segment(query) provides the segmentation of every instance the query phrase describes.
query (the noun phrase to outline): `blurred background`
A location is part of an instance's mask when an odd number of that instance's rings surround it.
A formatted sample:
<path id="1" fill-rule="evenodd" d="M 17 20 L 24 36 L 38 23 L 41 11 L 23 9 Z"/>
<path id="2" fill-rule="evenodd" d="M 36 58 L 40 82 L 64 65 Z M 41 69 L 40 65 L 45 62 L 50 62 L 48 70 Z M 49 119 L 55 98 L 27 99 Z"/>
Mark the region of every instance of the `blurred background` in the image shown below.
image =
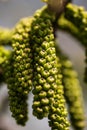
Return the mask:
<path id="1" fill-rule="evenodd" d="M 45 4 L 38 0 L 0 0 L 0 26 L 11 28 L 22 18 L 24 17 L 34 15 L 32 14 L 36 11 L 35 10 L 43 6 Z M 29 120 L 26 125 L 25 127 L 18 126 L 15 122 L 15 121 L 11 116 L 11 114 L 9 110 L 7 99 L 7 88 L 6 84 L 2 84 L 0 91 L 0 130 L 36 130 L 34 129 L 41 130 L 50 130 L 47 119 L 39 120 L 37 120 L 34 116 L 33 118 L 31 106 L 32 104 L 32 94 L 29 95 L 29 102 L 28 100 L 29 106 Z M 85 65 L 84 62 L 85 58 L 84 49 L 79 43 L 76 39 L 67 33 L 61 32 L 63 31 L 58 31 L 58 39 L 57 39 L 60 44 L 61 48 L 66 52 L 72 61 L 74 66 L 78 73 L 79 77 L 82 87 L 84 100 L 85 110 L 86 118 L 87 116 L 87 111 L 86 113 L 87 105 L 87 86 L 85 83 L 84 85 L 83 78 Z M 84 6 L 87 10 L 87 1 L 85 0 L 73 0 L 73 3 Z M 2 105 L 2 100 L 4 104 L 4 106 L 2 106 Z M 84 129 L 87 130 L 87 127 Z M 71 130 L 73 130 L 72 127 Z"/>

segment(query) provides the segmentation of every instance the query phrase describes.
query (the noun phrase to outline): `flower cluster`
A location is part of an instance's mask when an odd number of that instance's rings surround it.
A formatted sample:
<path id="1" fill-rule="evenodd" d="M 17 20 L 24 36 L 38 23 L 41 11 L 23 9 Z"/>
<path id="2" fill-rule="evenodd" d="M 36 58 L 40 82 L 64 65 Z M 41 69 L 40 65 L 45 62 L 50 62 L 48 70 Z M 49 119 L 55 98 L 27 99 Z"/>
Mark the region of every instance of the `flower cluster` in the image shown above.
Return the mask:
<path id="1" fill-rule="evenodd" d="M 7 60 L 10 54 L 9 50 L 7 50 L 4 46 L 0 46 L 0 83 L 4 82 L 5 80 L 5 78 L 3 72 L 3 65 L 6 60 L 6 58 Z"/>
<path id="2" fill-rule="evenodd" d="M 50 108 L 48 117 L 49 121 L 49 125 L 52 129 L 53 130 L 57 130 L 55 129 L 63 130 L 61 129 L 65 130 L 69 130 L 69 123 L 67 119 L 66 120 L 67 112 L 67 111 L 65 107 L 64 91 L 64 86 L 62 84 L 62 80 L 61 67 L 62 67 L 60 63 L 58 63 L 58 69 L 59 71 L 57 81 L 58 88 L 57 89 L 55 92 L 54 97 L 54 99 L 52 103 Z"/>
<path id="3" fill-rule="evenodd" d="M 64 87 L 64 95 L 66 100 L 69 107 L 68 108 L 72 124 L 75 129 L 79 129 L 79 130 L 84 128 L 85 124 L 85 120 L 84 111 L 83 101 L 82 96 L 83 98 L 82 93 L 82 91 L 78 78 L 76 71 L 73 68 L 71 61 L 67 58 L 63 56 L 63 58 L 61 58 L 62 66 L 63 83 Z"/>
<path id="4" fill-rule="evenodd" d="M 6 81 L 8 85 L 8 89 L 10 105 L 10 109 L 12 113 L 12 115 L 16 120 L 18 124 L 25 125 L 26 120 L 27 122 L 28 116 L 27 118 L 28 113 L 27 106 L 27 100 L 29 91 L 32 89 L 32 56 L 31 49 L 29 43 L 29 27 L 31 23 L 32 19 L 33 18 L 23 18 L 16 26 L 14 29 L 14 32 L 12 38 L 12 49 L 13 49 L 9 58 L 6 62 L 5 67 L 6 65 L 6 72 L 5 70 L 6 79 L 7 79 Z"/>
<path id="5" fill-rule="evenodd" d="M 33 114 L 39 118 L 44 118 L 42 117 L 47 116 L 49 109 L 49 107 L 52 102 L 53 97 L 54 93 L 57 88 L 57 74 L 58 72 L 57 67 L 56 54 L 54 38 L 53 31 L 52 23 L 51 21 L 52 17 L 48 14 L 46 10 L 43 10 L 43 12 L 41 11 L 36 12 L 34 16 L 34 19 L 31 26 L 31 44 L 33 52 L 33 64 L 34 68 L 33 77 L 33 85 L 34 87 L 33 92 L 34 96 L 33 107 Z"/>

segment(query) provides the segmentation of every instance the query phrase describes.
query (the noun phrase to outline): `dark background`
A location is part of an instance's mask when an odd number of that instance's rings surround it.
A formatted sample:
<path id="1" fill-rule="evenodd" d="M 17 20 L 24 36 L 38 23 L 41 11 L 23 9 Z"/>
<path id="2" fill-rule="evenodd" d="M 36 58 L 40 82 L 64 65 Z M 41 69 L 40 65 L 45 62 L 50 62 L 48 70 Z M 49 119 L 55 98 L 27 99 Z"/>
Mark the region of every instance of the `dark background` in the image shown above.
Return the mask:
<path id="1" fill-rule="evenodd" d="M 12 28 L 19 20 L 19 19 L 24 17 L 33 15 L 34 11 L 44 5 L 40 0 L 0 0 L 0 26 Z M 87 118 L 87 111 L 86 113 L 87 105 L 87 85 L 83 83 L 83 77 L 85 64 L 84 63 L 85 56 L 84 51 L 84 49 L 76 39 L 70 35 L 61 31 L 59 31 L 58 34 L 58 39 L 57 39 L 60 44 L 61 48 L 66 52 L 71 59 L 73 63 L 75 69 L 77 70 L 82 87 L 83 92 L 84 102 L 86 116 Z M 0 113 L 0 130 L 36 130 L 34 129 L 41 130 L 50 130 L 47 119 L 44 119 L 40 121 L 38 120 L 34 117 L 32 115 L 31 102 L 32 104 L 32 96 L 30 93 L 29 98 L 29 118 L 30 118 L 25 127 L 17 126 L 14 120 L 11 116 L 11 114 L 8 107 L 5 108 L 7 109 L 3 112 L 2 110 Z M 2 102 L 7 93 L 6 85 L 4 85 L 0 92 L 0 101 Z M 87 10 L 87 1 L 85 0 L 73 0 L 73 3 L 84 6 Z M 87 130 L 87 127 L 84 129 Z M 2 128 L 4 129 L 1 129 Z"/>

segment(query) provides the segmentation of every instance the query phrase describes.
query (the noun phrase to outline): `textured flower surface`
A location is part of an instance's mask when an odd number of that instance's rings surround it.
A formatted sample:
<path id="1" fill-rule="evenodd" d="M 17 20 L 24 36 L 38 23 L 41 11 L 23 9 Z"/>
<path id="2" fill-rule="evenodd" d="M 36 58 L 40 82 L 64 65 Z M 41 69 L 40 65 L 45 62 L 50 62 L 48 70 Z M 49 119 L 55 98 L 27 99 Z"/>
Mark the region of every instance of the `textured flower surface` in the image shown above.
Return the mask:
<path id="1" fill-rule="evenodd" d="M 11 54 L 10 58 L 7 62 L 7 66 L 8 66 L 6 73 L 7 77 L 8 88 L 9 92 L 8 90 L 10 105 L 10 109 L 12 113 L 12 115 L 16 120 L 18 124 L 25 125 L 26 122 L 28 118 L 27 102 L 28 94 L 31 89 L 32 89 L 32 55 L 30 46 L 29 41 L 29 32 L 30 26 L 32 19 L 33 18 L 23 18 L 16 26 L 14 30 L 14 33 L 12 37 L 12 48 L 13 50 Z"/>
<path id="2" fill-rule="evenodd" d="M 48 14 L 48 12 L 47 9 L 42 9 L 41 11 L 39 10 L 35 13 L 33 23 L 32 21 L 31 32 L 31 39 L 30 39 L 33 52 L 33 67 L 34 65 L 33 83 L 34 87 L 33 91 L 34 97 L 33 106 L 33 114 L 39 119 L 44 117 L 48 115 L 49 109 L 49 104 L 51 104 L 53 97 L 55 89 L 56 91 L 57 85 L 56 86 L 57 78 L 57 74 L 58 72 L 57 67 L 56 54 L 54 38 L 53 31 L 52 23 L 51 21 L 55 18 Z"/>
<path id="3" fill-rule="evenodd" d="M 69 127 L 70 125 L 67 119 L 66 120 L 67 115 L 67 111 L 65 107 L 65 101 L 63 93 L 64 95 L 64 88 L 62 84 L 62 80 L 61 69 L 61 64 L 58 64 L 58 68 L 59 72 L 58 74 L 57 85 L 58 85 L 57 90 L 56 90 L 54 95 L 54 99 L 50 107 L 49 115 L 48 116 L 49 122 L 49 126 L 50 126 L 52 130 L 58 130 L 56 129 L 61 130 L 69 130 Z"/>
<path id="4" fill-rule="evenodd" d="M 3 65 L 8 58 L 10 54 L 10 51 L 5 48 L 4 46 L 0 46 L 0 83 L 5 82 L 5 77 L 3 73 L 4 70 Z"/>
<path id="5" fill-rule="evenodd" d="M 43 117 L 48 116 L 49 122 L 49 126 L 50 126 L 52 130 L 58 129 L 61 130 L 61 129 L 68 130 L 69 128 L 69 123 L 67 119 L 67 112 L 65 106 L 65 100 L 63 96 L 63 87 L 61 81 L 61 75 L 59 71 L 60 62 L 56 55 L 55 40 L 54 35 L 54 31 L 52 23 L 54 19 L 53 20 L 52 14 L 51 16 L 46 8 L 41 12 L 40 10 L 34 14 L 34 21 L 32 22 L 31 31 L 31 42 L 33 53 L 33 58 L 34 74 L 33 83 L 34 87 L 33 92 L 34 96 L 33 105 L 33 113 L 38 119 L 42 119 Z M 60 125 L 60 122 L 62 122 L 62 125 Z"/>
<path id="6" fill-rule="evenodd" d="M 77 27 L 79 31 L 79 35 L 81 36 L 81 40 L 83 44 L 83 46 L 87 46 L 86 44 L 87 42 L 86 38 L 87 34 L 87 12 L 83 6 L 79 6 L 71 4 L 68 4 L 66 7 L 65 15 L 66 19 L 67 19 Z"/>
<path id="7" fill-rule="evenodd" d="M 83 98 L 82 91 L 78 78 L 76 71 L 74 70 L 71 61 L 66 58 L 64 58 L 60 61 L 62 61 L 62 69 L 63 79 L 64 91 L 64 95 L 66 99 L 67 103 L 69 107 L 68 109 L 70 114 L 71 121 L 74 128 L 77 129 L 82 130 L 85 126 L 85 118 L 84 113 Z"/>

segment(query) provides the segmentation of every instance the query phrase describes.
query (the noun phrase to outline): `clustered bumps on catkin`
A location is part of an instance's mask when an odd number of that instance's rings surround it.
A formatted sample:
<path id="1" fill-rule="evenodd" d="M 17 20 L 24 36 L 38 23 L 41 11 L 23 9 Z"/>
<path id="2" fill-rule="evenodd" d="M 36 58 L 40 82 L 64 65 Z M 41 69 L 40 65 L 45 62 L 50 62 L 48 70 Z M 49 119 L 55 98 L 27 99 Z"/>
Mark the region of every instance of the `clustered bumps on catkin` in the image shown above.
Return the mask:
<path id="1" fill-rule="evenodd" d="M 62 84 L 62 80 L 61 69 L 61 65 L 62 64 L 58 63 L 58 72 L 59 70 L 57 81 L 57 85 L 58 87 L 56 91 L 55 92 L 53 101 L 50 107 L 48 118 L 49 120 L 49 126 L 50 126 L 52 130 L 69 130 L 69 123 L 66 117 L 67 117 L 67 111 L 65 107 L 64 91 L 64 88 Z M 59 62 L 59 59 L 58 60 Z"/>
<path id="2" fill-rule="evenodd" d="M 32 18 L 25 18 L 23 19 L 16 25 L 13 37 L 12 41 L 13 40 L 12 46 L 13 48 L 13 52 L 14 58 L 13 56 L 14 62 L 14 75 L 17 82 L 18 90 L 21 94 L 21 91 L 23 95 L 27 95 L 28 93 L 32 88 L 32 78 L 33 74 L 32 63 L 32 53 L 31 46 L 29 42 L 30 39 L 29 34 Z"/>
<path id="3" fill-rule="evenodd" d="M 10 54 L 10 51 L 5 48 L 4 46 L 0 46 L 0 83 L 4 82 L 5 81 L 5 77 L 3 73 L 4 69 L 3 71 L 3 65 L 6 60 L 6 58 L 7 60 Z"/>
<path id="4" fill-rule="evenodd" d="M 11 38 L 13 34 L 13 29 L 4 28 L 0 27 L 0 45 L 11 45 L 12 42 L 11 41 L 12 39 Z"/>
<path id="5" fill-rule="evenodd" d="M 33 85 L 34 87 L 33 92 L 34 96 L 33 105 L 33 113 L 37 118 L 41 119 L 46 116 L 47 116 L 49 111 L 49 107 L 52 102 L 54 93 L 57 88 L 57 72 L 58 74 L 57 65 L 56 54 L 54 38 L 53 32 L 52 21 L 52 16 L 50 16 L 47 10 L 48 9 L 43 9 L 43 11 L 39 10 L 35 13 L 33 23 L 32 21 L 31 30 L 31 37 L 30 41 L 32 46 L 33 54 L 33 64 L 34 68 L 33 79 Z"/>
<path id="6" fill-rule="evenodd" d="M 85 52 L 86 57 L 85 60 L 86 65 L 85 69 L 84 80 L 87 84 L 87 59 L 86 61 L 87 57 L 87 53 L 86 55 L 87 47 L 87 12 L 84 7 L 81 6 L 79 7 L 76 5 L 69 4 L 66 8 L 65 15 L 66 19 L 67 19 L 71 22 L 78 28 L 79 32 L 77 36 L 79 39 L 80 41 L 81 39 L 82 44 L 85 48 L 86 49 Z"/>
<path id="7" fill-rule="evenodd" d="M 59 129 L 68 130 L 69 128 L 69 123 L 67 120 L 67 112 L 65 106 L 65 100 L 63 96 L 63 87 L 61 81 L 60 66 L 60 62 L 56 55 L 55 43 L 54 32 L 52 22 L 52 16 L 50 16 L 48 11 L 46 10 L 48 9 L 44 9 L 41 13 L 40 9 L 39 11 L 35 13 L 33 23 L 32 21 L 31 30 L 31 42 L 33 53 L 33 61 L 34 71 L 33 85 L 34 87 L 33 92 L 34 96 L 33 105 L 33 113 L 38 119 L 42 119 L 44 117 L 48 116 L 49 122 L 49 126 L 50 126 L 52 130 Z M 59 123 L 62 122 L 62 125 Z"/>
<path id="8" fill-rule="evenodd" d="M 66 7 L 66 9 L 63 15 L 64 15 L 65 20 L 66 18 L 66 22 L 67 22 L 68 19 L 68 23 L 66 23 L 67 28 L 68 30 L 69 28 L 69 31 L 73 33 L 76 38 L 78 38 L 83 46 L 86 46 L 87 42 L 86 38 L 87 34 L 87 12 L 83 6 L 78 6 L 70 3 L 70 5 L 69 3 Z M 64 22 L 63 19 L 62 21 Z M 61 22 L 60 25 L 61 27 Z M 65 26 L 64 23 L 63 25 Z"/>
<path id="9" fill-rule="evenodd" d="M 71 61 L 70 60 L 69 61 L 67 57 L 63 56 L 61 59 L 62 67 L 63 82 L 64 88 L 64 95 L 66 100 L 69 107 L 68 108 L 71 120 L 71 122 L 73 126 L 76 130 L 82 130 L 85 126 L 85 120 L 84 111 L 83 100 L 81 87 L 79 82 L 78 77 L 76 72 L 73 68 Z"/>
<path id="10" fill-rule="evenodd" d="M 68 32 L 69 33 L 70 33 L 76 38 L 82 42 L 82 38 L 81 40 L 82 36 L 81 38 L 81 33 L 79 33 L 79 29 L 70 21 L 64 17 L 64 13 L 63 16 L 62 14 L 59 20 L 58 18 L 58 27 L 63 30 Z"/>
<path id="11" fill-rule="evenodd" d="M 16 120 L 18 124 L 25 125 L 26 122 L 28 118 L 27 101 L 29 91 L 32 89 L 32 55 L 30 46 L 29 41 L 29 27 L 31 23 L 32 19 L 33 18 L 25 18 L 21 20 L 20 21 L 16 26 L 14 29 L 14 32 L 12 38 L 12 46 L 13 50 L 9 60 L 7 63 L 8 68 L 6 69 L 9 70 L 5 72 L 7 72 L 6 75 L 8 75 L 7 80 L 8 85 L 8 89 L 10 105 L 10 109 L 12 113 L 12 115 Z"/>

